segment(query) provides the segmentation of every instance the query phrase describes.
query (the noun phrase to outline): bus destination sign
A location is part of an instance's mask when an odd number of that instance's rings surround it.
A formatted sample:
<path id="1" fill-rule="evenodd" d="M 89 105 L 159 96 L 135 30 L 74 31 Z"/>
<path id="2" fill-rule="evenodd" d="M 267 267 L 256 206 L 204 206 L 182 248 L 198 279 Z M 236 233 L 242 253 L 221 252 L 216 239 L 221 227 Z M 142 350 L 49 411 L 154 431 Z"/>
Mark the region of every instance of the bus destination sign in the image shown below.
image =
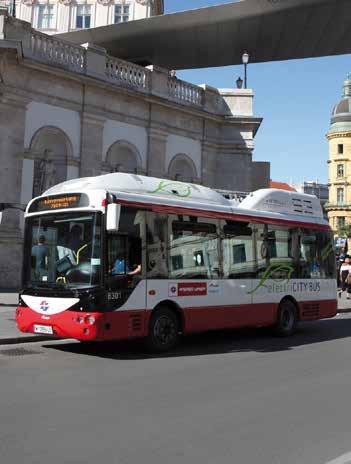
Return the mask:
<path id="1" fill-rule="evenodd" d="M 61 209 L 66 209 L 82 207 L 89 205 L 89 200 L 87 194 L 78 193 L 76 194 L 66 194 L 40 198 L 34 201 L 30 207 L 28 212 L 31 213 L 36 212 L 49 211 Z"/>

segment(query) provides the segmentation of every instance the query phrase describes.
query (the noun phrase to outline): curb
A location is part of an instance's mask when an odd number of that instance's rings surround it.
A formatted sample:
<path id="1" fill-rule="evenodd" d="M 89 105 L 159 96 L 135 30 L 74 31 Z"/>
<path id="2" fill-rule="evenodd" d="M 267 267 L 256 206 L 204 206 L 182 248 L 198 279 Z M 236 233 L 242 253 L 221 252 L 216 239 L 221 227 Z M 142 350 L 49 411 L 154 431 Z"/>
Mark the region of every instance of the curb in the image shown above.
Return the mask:
<path id="1" fill-rule="evenodd" d="M 63 339 L 51 336 L 39 335 L 35 335 L 31 336 L 23 336 L 4 338 L 0 338 L 0 346 L 3 345 L 17 344 L 26 343 L 37 342 L 48 341 L 63 340 Z"/>
<path id="2" fill-rule="evenodd" d="M 17 304 L 12 304 L 0 303 L 0 307 L 16 307 L 19 305 Z"/>

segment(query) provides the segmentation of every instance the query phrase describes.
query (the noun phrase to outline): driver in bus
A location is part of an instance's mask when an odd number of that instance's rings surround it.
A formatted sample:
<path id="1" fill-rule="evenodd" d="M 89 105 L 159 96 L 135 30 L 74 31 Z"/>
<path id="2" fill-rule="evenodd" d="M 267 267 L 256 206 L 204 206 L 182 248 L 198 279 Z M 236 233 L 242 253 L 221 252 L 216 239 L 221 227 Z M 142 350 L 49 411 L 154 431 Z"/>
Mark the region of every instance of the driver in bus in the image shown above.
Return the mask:
<path id="1" fill-rule="evenodd" d="M 116 275 L 122 275 L 126 274 L 131 276 L 136 275 L 141 273 L 141 264 L 137 264 L 135 268 L 136 269 L 131 270 L 127 264 L 123 255 L 119 255 L 116 259 L 113 267 L 111 271 L 111 275 L 115 276 Z"/>

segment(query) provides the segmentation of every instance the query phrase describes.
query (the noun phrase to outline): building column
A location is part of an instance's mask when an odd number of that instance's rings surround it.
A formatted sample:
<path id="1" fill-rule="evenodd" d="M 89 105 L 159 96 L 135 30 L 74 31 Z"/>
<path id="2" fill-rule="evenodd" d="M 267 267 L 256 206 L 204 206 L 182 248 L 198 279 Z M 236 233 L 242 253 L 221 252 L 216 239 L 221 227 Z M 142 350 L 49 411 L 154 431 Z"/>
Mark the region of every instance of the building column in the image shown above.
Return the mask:
<path id="1" fill-rule="evenodd" d="M 0 194 L 1 202 L 12 203 L 21 203 L 23 198 L 21 189 L 27 190 L 28 185 L 23 182 L 22 174 L 26 107 L 28 102 L 22 98 L 6 92 L 0 96 L 0 157 L 1 163 L 0 180 Z M 23 220 L 23 214 L 20 210 L 9 209 L 4 211 L 0 228 L 0 288 L 7 289 L 18 289 L 21 281 L 22 253 L 23 238 L 21 228 L 21 224 Z"/>
<path id="2" fill-rule="evenodd" d="M 167 177 L 166 166 L 165 167 L 166 146 L 168 134 L 160 128 L 150 127 L 148 134 L 148 139 L 147 162 L 146 161 L 147 169 L 147 175 L 149 176 L 161 178 Z"/>
<path id="3" fill-rule="evenodd" d="M 68 158 L 67 161 L 67 168 L 66 179 L 69 180 L 79 178 L 79 168 L 80 164 L 79 160 L 72 158 Z"/>
<path id="4" fill-rule="evenodd" d="M 216 162 L 217 152 L 216 147 L 214 144 L 204 141 L 202 144 L 202 171 L 200 175 L 201 176 L 202 184 L 207 187 L 214 188 L 216 187 L 215 183 L 216 171 Z"/>
<path id="5" fill-rule="evenodd" d="M 103 143 L 103 135 L 105 119 L 88 113 L 83 113 L 81 124 L 82 126 L 81 134 L 80 177 L 87 177 L 99 175 L 101 174 Z"/>

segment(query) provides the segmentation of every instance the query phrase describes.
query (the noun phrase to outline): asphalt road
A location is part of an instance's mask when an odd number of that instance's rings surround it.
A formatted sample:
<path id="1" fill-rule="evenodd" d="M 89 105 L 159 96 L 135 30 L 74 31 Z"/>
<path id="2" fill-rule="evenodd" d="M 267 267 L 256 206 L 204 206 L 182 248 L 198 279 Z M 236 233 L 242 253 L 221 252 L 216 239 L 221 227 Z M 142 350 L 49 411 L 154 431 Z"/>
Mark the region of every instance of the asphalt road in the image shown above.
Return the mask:
<path id="1" fill-rule="evenodd" d="M 247 330 L 190 337 L 176 351 L 161 357 L 148 356 L 139 343 L 101 345 L 97 348 L 69 341 L 44 342 L 0 347 L 0 464 L 74 464 L 106 463 L 117 464 L 229 463 L 234 464 L 338 464 L 351 462 L 351 316 L 339 315 L 335 319 L 304 324 L 292 339 L 275 339 L 265 330 Z"/>

